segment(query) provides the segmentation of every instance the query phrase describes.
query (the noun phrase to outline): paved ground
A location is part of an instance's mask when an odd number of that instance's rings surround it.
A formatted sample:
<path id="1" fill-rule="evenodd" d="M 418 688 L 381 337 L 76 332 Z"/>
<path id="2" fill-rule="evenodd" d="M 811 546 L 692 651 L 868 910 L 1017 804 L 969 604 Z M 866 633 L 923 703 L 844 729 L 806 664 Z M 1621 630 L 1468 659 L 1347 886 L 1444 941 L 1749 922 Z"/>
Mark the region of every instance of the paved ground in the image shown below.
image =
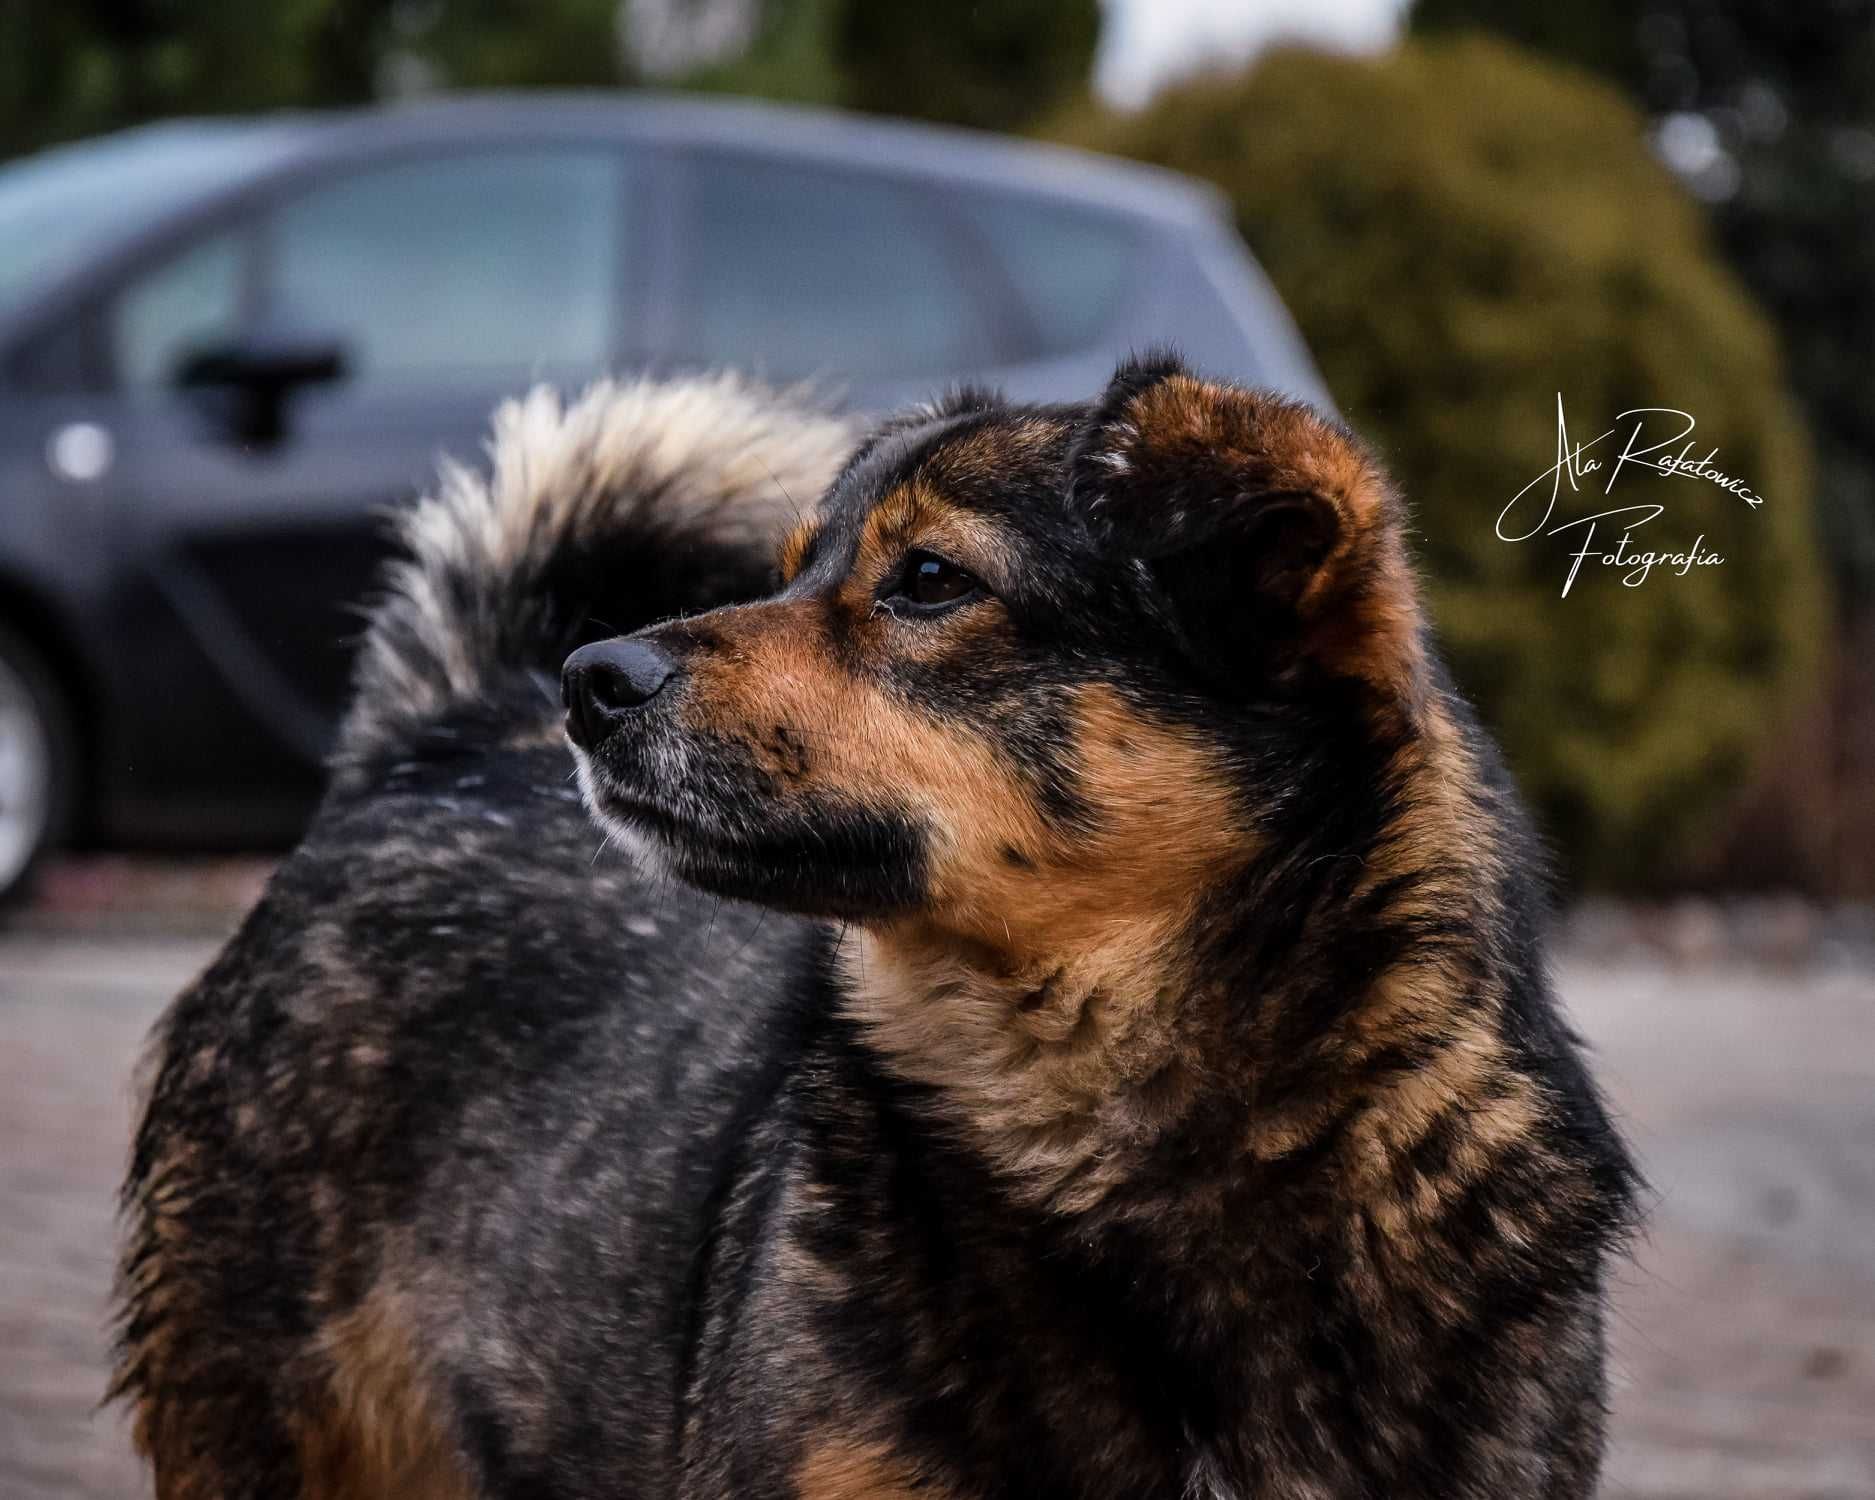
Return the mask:
<path id="1" fill-rule="evenodd" d="M 1563 991 L 1603 1057 L 1603 1070 L 1660 1193 L 1651 1238 L 1620 1288 L 1616 1328 L 1616 1425 L 1606 1495 L 1661 1500 L 1864 1500 L 1875 1496 L 1875 974 L 1864 968 L 1755 969 L 1735 963 L 1680 964 L 1579 951 L 1562 966 Z M 95 1412 L 104 1363 L 101 1330 L 112 1245 L 112 1195 L 127 1138 L 130 1076 L 143 1034 L 163 1002 L 209 955 L 203 938 L 101 937 L 42 932 L 0 940 L 0 1351 L 0 1498 L 17 1500 L 144 1495 L 117 1416 Z"/>

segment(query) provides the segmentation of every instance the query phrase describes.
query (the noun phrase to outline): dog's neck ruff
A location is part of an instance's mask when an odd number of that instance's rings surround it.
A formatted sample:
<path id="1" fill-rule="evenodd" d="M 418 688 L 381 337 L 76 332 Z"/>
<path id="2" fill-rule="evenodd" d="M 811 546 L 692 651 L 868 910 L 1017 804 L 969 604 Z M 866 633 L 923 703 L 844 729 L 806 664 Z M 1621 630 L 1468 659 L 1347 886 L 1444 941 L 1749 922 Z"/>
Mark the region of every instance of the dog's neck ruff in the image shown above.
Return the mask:
<path id="1" fill-rule="evenodd" d="M 1494 918 L 1495 835 L 1474 799 L 1475 769 L 1451 722 L 1437 714 L 1396 755 L 1390 771 L 1414 791 L 1365 857 L 1346 906 L 1362 912 L 1345 928 L 1328 912 L 1299 940 L 1310 949 L 1363 941 L 1382 929 L 1402 934 L 1388 960 L 1359 980 L 1355 998 L 1312 989 L 1320 963 L 1269 955 L 1229 962 L 1232 902 L 1218 890 L 1188 892 L 1184 903 L 1108 917 L 1028 960 L 916 921 L 849 928 L 839 942 L 841 1001 L 889 1072 L 932 1089 L 933 1110 L 998 1172 L 1016 1199 L 1032 1207 L 1127 1218 L 1163 1196 L 1137 1192 L 1157 1147 L 1178 1144 L 1196 1114 L 1225 1134 L 1208 1133 L 1205 1160 L 1186 1164 L 1220 1187 L 1236 1173 L 1303 1152 L 1342 1116 L 1355 1179 L 1406 1149 L 1430 1119 L 1475 1105 L 1493 1121 L 1527 1121 L 1540 1109 L 1535 1085 L 1510 1058 L 1495 997 L 1478 983 L 1476 941 Z M 1283 899 L 1289 876 L 1273 865 L 1267 899 Z M 1237 1142 L 1237 1160 L 1210 1155 L 1225 1139 Z M 1421 1059 L 1404 1072 L 1395 1065 L 1403 1047 Z M 1332 1015 L 1317 1034 L 1307 1032 L 1307 1016 Z"/>
<path id="2" fill-rule="evenodd" d="M 1072 955 L 1008 964 L 913 925 L 846 931 L 838 948 L 843 1003 L 891 1072 L 932 1089 L 943 1118 L 996 1168 L 1020 1201 L 1070 1212 L 1095 1209 L 1126 1181 L 1140 1154 L 1181 1118 L 1197 1092 L 1200 1058 L 1181 1016 L 1190 999 L 1172 977 L 1174 932 L 1159 923 L 1116 923 L 1109 941 Z"/>

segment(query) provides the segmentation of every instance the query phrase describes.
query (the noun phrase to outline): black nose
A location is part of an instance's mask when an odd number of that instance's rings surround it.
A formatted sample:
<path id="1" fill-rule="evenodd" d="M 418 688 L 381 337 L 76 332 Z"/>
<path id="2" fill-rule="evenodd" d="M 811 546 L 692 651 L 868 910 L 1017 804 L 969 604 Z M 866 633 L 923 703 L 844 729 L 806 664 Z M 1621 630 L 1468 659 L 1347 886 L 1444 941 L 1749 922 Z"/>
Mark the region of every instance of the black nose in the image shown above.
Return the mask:
<path id="1" fill-rule="evenodd" d="M 581 749 L 591 749 L 633 711 L 652 699 L 678 670 L 675 660 L 647 641 L 620 638 L 587 645 L 570 654 L 563 667 L 562 694 L 567 713 L 567 733 Z"/>

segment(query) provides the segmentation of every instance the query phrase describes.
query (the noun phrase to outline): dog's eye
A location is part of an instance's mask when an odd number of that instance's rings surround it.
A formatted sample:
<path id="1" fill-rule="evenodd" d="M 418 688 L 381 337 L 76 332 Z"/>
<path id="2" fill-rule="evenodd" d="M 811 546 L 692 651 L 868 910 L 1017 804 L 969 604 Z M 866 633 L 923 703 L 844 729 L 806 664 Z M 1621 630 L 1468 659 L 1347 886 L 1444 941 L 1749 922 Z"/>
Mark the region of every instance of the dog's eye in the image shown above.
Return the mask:
<path id="1" fill-rule="evenodd" d="M 893 594 L 920 606 L 934 607 L 956 602 L 977 591 L 979 582 L 965 570 L 930 552 L 917 550 L 908 555 Z"/>

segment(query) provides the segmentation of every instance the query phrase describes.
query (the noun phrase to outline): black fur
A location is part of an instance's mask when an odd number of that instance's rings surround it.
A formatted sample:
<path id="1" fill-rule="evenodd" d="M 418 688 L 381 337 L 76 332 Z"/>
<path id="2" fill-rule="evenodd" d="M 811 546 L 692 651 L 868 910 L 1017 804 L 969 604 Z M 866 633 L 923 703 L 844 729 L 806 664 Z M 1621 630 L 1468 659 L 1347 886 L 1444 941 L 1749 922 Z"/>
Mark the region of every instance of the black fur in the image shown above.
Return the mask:
<path id="1" fill-rule="evenodd" d="M 566 600 L 487 603 L 540 623 L 536 646 L 487 664 L 475 694 L 361 740 L 313 829 L 224 954 L 164 1019 L 129 1183 L 122 1371 L 163 1496 L 338 1494 L 306 1457 L 333 1442 L 426 1456 L 357 1470 L 427 1495 L 616 1496 L 1236 1497 L 1587 1496 L 1600 1455 L 1602 1278 L 1631 1215 L 1633 1172 L 1552 998 L 1542 962 L 1543 864 L 1500 761 L 1430 656 L 1398 699 L 1298 625 L 1277 662 L 1244 636 L 1279 614 L 1266 578 L 1196 572 L 1170 581 L 1088 507 L 1107 435 L 1179 366 L 1159 357 L 1127 369 L 1092 408 L 1009 409 L 978 392 L 888 426 L 837 474 L 798 572 L 775 599 L 656 628 L 685 676 L 582 768 L 595 804 L 683 882 L 647 877 L 600 847 L 538 674 L 582 629 Z M 883 934 L 934 909 L 959 869 L 945 809 L 916 774 L 854 781 L 872 736 L 913 723 L 982 751 L 1026 831 L 987 846 L 1003 878 L 1060 880 L 1061 850 L 1092 849 L 1114 817 L 1093 759 L 1191 743 L 1229 781 L 1249 856 L 1221 871 L 1166 961 L 1193 986 L 1175 1013 L 1162 1072 L 1108 1084 L 1126 1132 L 1044 1192 L 984 1140 L 971 1105 L 901 1052 L 850 963 L 848 923 Z M 881 584 L 860 591 L 867 515 L 914 479 L 999 538 L 990 595 L 916 635 Z M 683 576 L 661 570 L 656 534 L 621 528 L 601 556 L 639 551 L 642 608 L 605 583 L 616 622 L 727 603 L 766 556 L 752 547 Z M 826 672 L 827 690 L 879 705 L 876 725 L 770 724 L 763 652 Z M 354 1330 L 390 1325 L 408 1364 L 369 1410 L 334 1399 L 362 1376 Z M 1435 741 L 1459 803 L 1431 823 L 1421 762 Z M 1410 1132 L 1413 1089 L 1451 1077 Z M 705 687 L 747 677 L 747 711 Z M 1206 656 L 1250 659 L 1221 685 Z M 1121 727 L 1094 746 L 1090 704 Z M 1015 1010 L 1046 1012 L 1052 979 Z M 1489 1064 L 1460 1066 L 1467 1037 Z"/>

